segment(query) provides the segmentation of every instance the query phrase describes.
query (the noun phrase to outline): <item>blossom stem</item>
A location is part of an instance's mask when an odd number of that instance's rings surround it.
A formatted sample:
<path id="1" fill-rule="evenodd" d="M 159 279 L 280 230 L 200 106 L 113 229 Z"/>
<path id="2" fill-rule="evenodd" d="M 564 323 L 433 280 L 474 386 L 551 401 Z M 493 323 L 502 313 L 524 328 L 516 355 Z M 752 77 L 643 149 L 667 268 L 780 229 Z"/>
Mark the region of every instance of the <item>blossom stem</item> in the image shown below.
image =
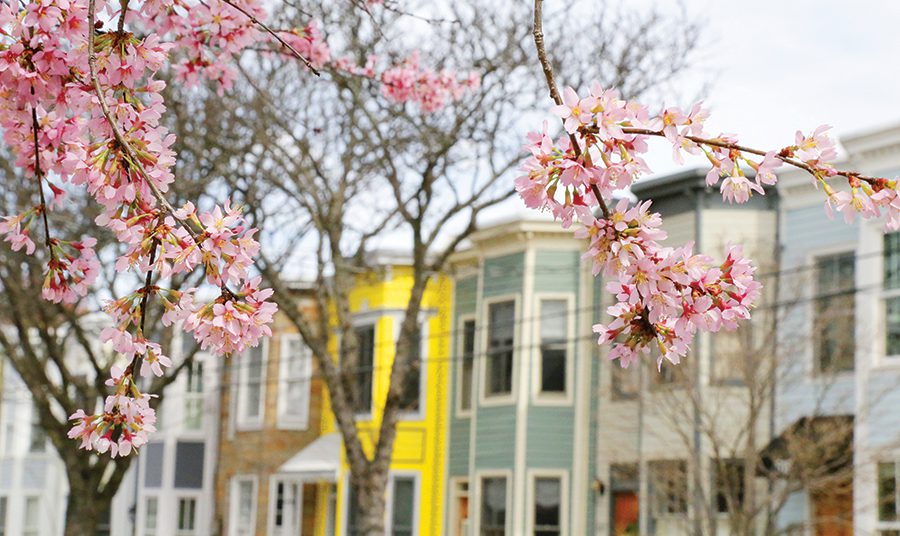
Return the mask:
<path id="1" fill-rule="evenodd" d="M 32 105 L 31 109 L 33 142 L 34 146 L 34 160 L 35 172 L 40 200 L 40 208 L 45 234 L 45 243 L 50 254 L 51 259 L 55 260 L 55 255 L 50 234 L 47 212 L 47 206 L 43 189 L 43 181 L 44 177 L 40 161 L 40 156 L 38 136 L 39 127 L 36 110 Z"/>
<path id="2" fill-rule="evenodd" d="M 276 32 L 245 9 L 229 0 L 222 0 L 227 4 L 239 11 L 249 19 L 253 23 L 261 28 L 277 40 L 281 45 L 289 50 L 291 54 L 303 62 L 310 71 L 317 76 L 321 76 L 321 74 L 311 63 L 308 59 L 301 54 L 292 46 L 282 38 Z"/>
<path id="3" fill-rule="evenodd" d="M 534 5 L 533 37 L 539 61 L 541 65 L 552 100 L 558 105 L 562 105 L 563 101 L 559 92 L 556 84 L 552 66 L 546 51 L 542 26 L 542 12 L 543 0 L 535 0 Z M 595 184 L 591 184 L 591 188 L 603 213 L 605 218 L 609 219 L 609 210 L 601 194 L 599 189 Z M 569 138 L 576 157 L 581 153 L 581 149 L 576 137 L 573 133 L 569 133 Z"/>

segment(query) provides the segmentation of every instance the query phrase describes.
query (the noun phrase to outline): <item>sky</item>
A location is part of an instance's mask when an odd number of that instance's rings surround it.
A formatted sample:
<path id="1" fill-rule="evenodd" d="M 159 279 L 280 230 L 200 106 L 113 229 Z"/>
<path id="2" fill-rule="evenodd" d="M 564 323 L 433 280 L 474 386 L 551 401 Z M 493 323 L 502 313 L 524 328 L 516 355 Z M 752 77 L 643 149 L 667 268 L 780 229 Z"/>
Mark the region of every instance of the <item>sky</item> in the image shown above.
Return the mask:
<path id="1" fill-rule="evenodd" d="M 779 148 L 792 143 L 796 130 L 810 131 L 823 124 L 832 125 L 834 134 L 838 137 L 900 122 L 900 0 L 756 0 L 750 1 L 718 0 L 622 0 L 629 7 L 679 10 L 682 4 L 690 16 L 703 27 L 702 49 L 699 60 L 689 77 L 676 91 L 693 96 L 704 83 L 707 87 L 700 95 L 711 112 L 707 130 L 711 133 L 736 133 L 742 143 L 764 149 Z M 670 173 L 681 168 L 671 160 L 671 149 L 658 139 L 653 145 L 647 160 L 656 175 Z M 484 216 L 483 225 L 531 214 L 516 197 Z M 643 102 L 652 110 L 661 108 L 663 102 Z M 704 161 L 698 158 L 693 165 L 704 165 Z"/>
<path id="2" fill-rule="evenodd" d="M 683 0 L 686 10 L 707 29 L 700 76 L 709 75 L 710 85 L 705 101 L 712 111 L 708 130 L 736 133 L 747 144 L 773 148 L 790 144 L 797 129 L 810 130 L 822 124 L 832 125 L 837 136 L 900 122 L 900 2 L 893 0 L 756 0 L 749 2 L 730 0 Z M 665 150 L 663 159 L 654 158 L 654 170 L 662 173 L 676 168 Z M 632 0 L 633 4 L 651 5 L 651 0 Z"/>

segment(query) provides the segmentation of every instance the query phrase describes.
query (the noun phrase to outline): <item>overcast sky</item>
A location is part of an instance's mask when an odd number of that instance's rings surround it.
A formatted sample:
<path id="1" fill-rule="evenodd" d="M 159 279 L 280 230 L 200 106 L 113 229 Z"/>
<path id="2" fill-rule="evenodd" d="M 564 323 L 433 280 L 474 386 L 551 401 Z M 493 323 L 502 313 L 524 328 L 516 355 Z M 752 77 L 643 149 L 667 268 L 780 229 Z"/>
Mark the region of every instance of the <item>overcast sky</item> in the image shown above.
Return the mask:
<path id="1" fill-rule="evenodd" d="M 900 3 L 896 0 L 756 0 L 749 2 L 730 0 L 683 0 L 688 12 L 707 28 L 703 71 L 709 74 L 712 83 L 705 99 L 712 111 L 710 131 L 736 132 L 744 143 L 769 147 L 782 146 L 791 142 L 795 129 L 810 130 L 821 124 L 831 124 L 839 135 L 900 122 Z M 654 158 L 654 170 L 662 172 L 675 169 L 670 160 Z M 639 0 L 648 5 L 652 0 Z"/>
<path id="2" fill-rule="evenodd" d="M 770 149 L 792 144 L 795 130 L 811 131 L 821 124 L 832 125 L 837 136 L 900 122 L 900 0 L 754 0 L 750 2 L 733 0 L 682 0 L 687 12 L 705 28 L 703 54 L 695 75 L 709 84 L 702 97 L 712 113 L 708 126 L 711 133 L 727 132 L 737 134 L 744 144 Z M 648 160 L 656 175 L 671 172 L 679 168 L 671 159 L 671 149 L 657 141 Z M 516 197 L 485 216 L 483 224 L 509 219 L 515 213 L 523 215 L 531 214 Z M 676 2 L 669 0 L 627 0 L 627 5 L 677 8 Z M 685 83 L 684 91 L 692 95 L 698 84 Z M 652 111 L 664 103 L 646 102 Z M 703 165 L 705 161 L 695 160 L 696 165 Z"/>

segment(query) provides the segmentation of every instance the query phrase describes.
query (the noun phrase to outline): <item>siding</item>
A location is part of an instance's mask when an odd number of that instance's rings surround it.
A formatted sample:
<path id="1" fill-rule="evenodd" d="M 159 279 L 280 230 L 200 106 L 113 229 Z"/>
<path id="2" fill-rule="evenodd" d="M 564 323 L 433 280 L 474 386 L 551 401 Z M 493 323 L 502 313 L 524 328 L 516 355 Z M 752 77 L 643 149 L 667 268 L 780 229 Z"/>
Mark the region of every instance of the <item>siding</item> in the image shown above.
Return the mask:
<path id="1" fill-rule="evenodd" d="M 520 293 L 523 285 L 524 253 L 520 252 L 512 254 L 486 259 L 484 263 L 484 297 L 487 298 L 509 294 Z"/>
<path id="2" fill-rule="evenodd" d="M 494 407 L 479 407 L 478 411 L 476 431 L 477 437 L 477 447 L 475 455 L 475 471 L 485 469 L 514 469 L 514 456 L 516 425 L 514 405 Z"/>
<path id="3" fill-rule="evenodd" d="M 455 307 L 454 311 L 453 332 L 451 339 L 451 354 L 452 372 L 449 383 L 449 399 L 448 410 L 450 414 L 450 421 L 448 463 L 448 476 L 462 476 L 468 474 L 469 451 L 470 445 L 470 418 L 459 418 L 456 413 L 458 389 L 457 385 L 461 367 L 461 350 L 460 345 L 463 325 L 460 317 L 476 314 L 478 276 L 471 276 L 456 280 L 454 299 Z"/>

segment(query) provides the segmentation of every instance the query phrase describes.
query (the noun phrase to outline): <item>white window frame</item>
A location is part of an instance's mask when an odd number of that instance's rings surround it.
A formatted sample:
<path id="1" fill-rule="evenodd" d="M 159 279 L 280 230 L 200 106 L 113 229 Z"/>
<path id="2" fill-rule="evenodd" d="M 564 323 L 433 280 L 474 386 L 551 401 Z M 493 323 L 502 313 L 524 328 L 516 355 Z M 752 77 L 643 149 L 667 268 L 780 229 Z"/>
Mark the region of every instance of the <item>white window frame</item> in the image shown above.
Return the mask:
<path id="1" fill-rule="evenodd" d="M 159 495 L 155 493 L 148 493 L 145 491 L 141 497 L 140 505 L 138 509 L 138 517 L 137 521 L 139 529 L 138 532 L 141 536 L 162 536 L 160 522 L 161 499 Z M 155 520 L 155 527 L 152 532 L 147 533 L 147 520 L 149 519 L 147 505 L 150 499 L 155 501 L 156 505 Z"/>
<path id="2" fill-rule="evenodd" d="M 554 478 L 560 480 L 560 534 L 564 535 L 569 533 L 568 528 L 568 482 L 569 478 L 567 470 L 559 469 L 529 469 L 527 472 L 526 508 L 527 512 L 526 525 L 526 533 L 530 535 L 534 533 L 535 528 L 534 524 L 534 520 L 536 512 L 536 480 L 540 478 Z"/>
<path id="3" fill-rule="evenodd" d="M 258 430 L 264 427 L 267 389 L 266 390 L 269 346 L 268 338 L 263 338 L 260 343 L 262 358 L 260 378 L 260 391 L 259 412 L 257 416 L 251 418 L 244 415 L 248 384 L 249 368 L 246 363 L 247 353 L 254 349 L 248 348 L 241 356 L 242 360 L 236 360 L 232 369 L 237 368 L 236 399 L 236 405 L 235 426 L 238 431 Z"/>
<path id="4" fill-rule="evenodd" d="M 306 430 L 309 426 L 309 420 L 312 377 L 312 352 L 300 335 L 295 333 L 281 334 L 279 358 L 279 383 L 277 407 L 277 425 L 278 429 L 295 430 Z M 301 367 L 300 378 L 290 378 L 295 381 L 299 380 L 305 383 L 303 395 L 304 400 L 301 404 L 300 413 L 290 412 L 288 406 L 287 391 L 289 368 L 289 349 L 293 341 L 299 342 L 302 349 L 300 356 Z"/>
<path id="5" fill-rule="evenodd" d="M 24 536 L 28 536 L 29 534 L 40 535 L 42 534 L 41 517 L 42 504 L 41 496 L 37 495 L 27 495 L 23 497 L 24 501 L 21 513 L 21 518 L 22 522 L 21 533 Z M 32 526 L 28 526 L 28 503 L 33 500 L 36 504 L 36 510 L 37 514 L 35 520 L 36 524 Z"/>
<path id="6" fill-rule="evenodd" d="M 805 320 L 805 332 L 810 338 L 814 337 L 816 299 L 818 295 L 817 281 L 815 271 L 818 259 L 825 257 L 848 253 L 852 253 L 856 261 L 854 267 L 855 276 L 854 287 L 859 288 L 861 266 L 858 259 L 859 255 L 857 244 L 853 242 L 844 242 L 814 249 L 807 252 L 804 261 L 806 266 L 813 274 L 806 283 L 807 291 L 807 314 Z M 811 383 L 821 383 L 830 384 L 834 382 L 836 378 L 851 377 L 855 374 L 856 366 L 856 355 L 854 355 L 854 371 L 839 371 L 830 373 L 819 371 L 814 344 L 808 344 L 805 350 L 806 358 L 806 376 Z M 861 307 L 859 300 L 859 291 L 855 296 L 855 316 L 854 329 L 858 327 Z M 883 262 L 879 262 L 879 266 L 883 266 Z"/>
<path id="7" fill-rule="evenodd" d="M 413 534 L 419 534 L 420 530 L 421 488 L 421 476 L 418 471 L 404 470 L 392 470 L 389 474 L 389 480 L 387 488 L 386 513 L 386 519 L 385 526 L 387 534 L 392 534 L 393 530 L 394 483 L 396 478 L 412 478 L 414 483 L 413 510 Z"/>
<path id="8" fill-rule="evenodd" d="M 287 477 L 279 477 L 276 475 L 272 475 L 269 480 L 269 493 L 267 519 L 267 523 L 269 534 L 275 534 L 276 528 L 275 524 L 277 503 L 277 485 L 280 483 L 286 486 L 294 484 L 298 485 L 298 495 L 296 501 L 299 508 L 297 512 L 298 517 L 297 524 L 302 533 L 303 517 L 303 486 L 304 482 L 300 479 Z"/>
<path id="9" fill-rule="evenodd" d="M 179 492 L 175 499 L 174 524 L 176 536 L 197 536 L 201 534 L 200 528 L 201 510 L 201 496 L 195 494 Z M 178 528 L 180 512 L 180 504 L 182 500 L 194 500 L 193 521 L 194 529 L 189 531 Z"/>
<path id="10" fill-rule="evenodd" d="M 879 235 L 878 246 L 880 254 L 876 256 L 878 260 L 878 271 L 877 280 L 879 284 L 878 301 L 878 313 L 877 317 L 880 336 L 878 342 L 879 351 L 875 352 L 876 356 L 875 367 L 895 368 L 900 367 L 900 354 L 887 355 L 887 300 L 894 298 L 900 298 L 900 288 L 894 289 L 885 289 L 885 281 L 884 264 L 887 252 L 884 248 L 884 237 L 887 235 L 880 226 L 874 229 Z M 862 232 L 872 232 L 871 225 L 863 225 Z"/>
<path id="11" fill-rule="evenodd" d="M 476 355 L 481 356 L 480 363 L 477 368 L 479 376 L 478 387 L 478 404 L 485 407 L 511 405 L 516 403 L 519 384 L 518 380 L 522 341 L 522 329 L 521 298 L 519 293 L 513 293 L 483 299 L 482 307 L 483 329 L 477 338 Z M 513 339 L 512 376 L 510 393 L 499 395 L 488 395 L 487 368 L 490 357 L 488 351 L 490 320 L 489 313 L 491 304 L 513 301 L 514 316 L 513 321 Z"/>
<path id="12" fill-rule="evenodd" d="M 428 352 L 430 328 L 428 324 L 430 319 L 426 311 L 420 314 L 419 327 L 419 398 L 418 409 L 412 411 L 406 410 L 402 410 L 398 412 L 398 419 L 408 421 L 423 421 L 425 416 L 427 375 L 429 352 Z M 395 318 L 394 323 L 396 327 L 395 332 L 395 344 L 394 349 L 396 357 L 396 342 L 399 337 L 400 326 L 400 322 Z"/>
<path id="13" fill-rule="evenodd" d="M 532 393 L 534 404 L 545 406 L 568 406 L 573 404 L 574 368 L 574 356 L 576 349 L 574 342 L 577 317 L 575 310 L 575 297 L 573 293 L 547 293 L 539 292 L 534 294 L 534 307 L 533 316 L 535 320 L 534 327 L 535 340 L 533 358 Z M 543 301 L 566 301 L 566 308 L 567 332 L 565 333 L 566 353 L 565 389 L 564 393 L 546 392 L 541 390 L 542 371 L 541 336 L 541 326 L 542 322 L 541 307 Z"/>
<path id="14" fill-rule="evenodd" d="M 448 515 L 446 529 L 448 534 L 452 535 L 455 528 L 455 523 L 459 513 L 458 502 L 461 497 L 465 496 L 468 501 L 468 511 L 469 515 L 466 526 L 467 529 L 472 527 L 472 490 L 468 476 L 457 476 L 448 478 L 449 484 L 449 491 L 448 495 L 450 502 L 448 506 Z M 466 484 L 467 488 L 465 492 L 460 491 L 461 484 Z"/>
<path id="15" fill-rule="evenodd" d="M 251 482 L 252 491 L 251 514 L 251 520 L 250 527 L 253 532 L 256 532 L 258 509 L 258 475 L 236 475 L 231 478 L 229 494 L 229 507 L 228 536 L 238 536 L 237 529 L 237 523 L 240 515 L 239 494 L 239 484 L 242 482 Z"/>
<path id="16" fill-rule="evenodd" d="M 474 513 L 474 518 L 470 518 L 470 526 L 473 527 L 472 534 L 480 534 L 481 530 L 481 521 L 482 513 L 481 508 L 483 489 L 483 480 L 486 478 L 506 478 L 506 505 L 505 528 L 506 534 L 511 534 L 512 506 L 512 497 L 514 489 L 512 474 L 512 470 L 487 470 L 483 471 L 475 471 L 474 509 L 472 504 L 473 498 L 472 487 L 470 483 L 470 502 L 469 511 Z"/>
<path id="17" fill-rule="evenodd" d="M 205 361 L 201 357 L 198 351 L 195 355 L 192 364 L 193 367 L 201 367 L 201 384 L 204 388 L 199 392 L 189 391 L 189 375 L 187 371 L 184 372 L 183 388 L 184 398 L 182 406 L 182 430 L 188 434 L 198 434 L 203 437 L 206 427 L 206 389 L 209 384 L 207 380 L 207 369 Z M 199 416 L 199 428 L 193 428 L 188 426 L 188 418 L 189 414 L 188 409 L 189 402 L 199 402 L 200 413 Z"/>
<path id="18" fill-rule="evenodd" d="M 479 338 L 477 318 L 477 314 L 472 313 L 458 316 L 458 334 L 456 338 L 456 346 L 457 350 L 454 354 L 456 365 L 456 379 L 455 396 L 456 400 L 455 407 L 456 416 L 460 418 L 469 418 L 472 414 L 472 408 L 476 403 L 476 391 L 477 389 L 475 379 L 477 369 L 478 357 Z M 473 346 L 473 359 L 470 384 L 470 394 L 469 409 L 462 409 L 463 352 L 465 333 L 465 324 L 469 322 L 473 322 L 475 327 Z"/>

